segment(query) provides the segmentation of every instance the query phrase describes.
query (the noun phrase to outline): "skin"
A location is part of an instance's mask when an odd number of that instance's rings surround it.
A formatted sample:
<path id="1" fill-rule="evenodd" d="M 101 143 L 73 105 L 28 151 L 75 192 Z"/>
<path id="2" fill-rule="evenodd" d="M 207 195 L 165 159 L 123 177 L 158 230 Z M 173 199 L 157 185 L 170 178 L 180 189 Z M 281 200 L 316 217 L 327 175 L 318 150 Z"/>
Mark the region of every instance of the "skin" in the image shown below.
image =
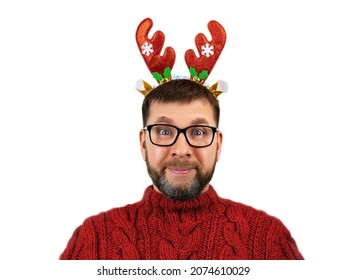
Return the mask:
<path id="1" fill-rule="evenodd" d="M 179 164 L 172 165 L 171 162 L 185 162 L 199 165 L 202 171 L 210 170 L 214 168 L 215 163 L 219 160 L 222 146 L 222 132 L 216 133 L 213 142 L 209 147 L 201 148 L 195 148 L 190 146 L 181 132 L 175 144 L 168 147 L 161 147 L 152 144 L 149 138 L 149 132 L 141 130 L 139 136 L 142 156 L 144 160 L 148 162 L 153 169 L 160 170 L 165 167 L 165 175 L 168 181 L 178 187 L 190 184 L 196 174 L 196 168 L 187 166 L 180 167 Z M 180 128 L 185 128 L 189 126 L 198 124 L 216 127 L 216 122 L 213 116 L 213 111 L 211 105 L 201 100 L 197 100 L 187 104 L 174 102 L 174 103 L 161 104 L 157 102 L 152 104 L 150 110 L 147 125 L 159 123 L 170 124 Z M 202 191 L 208 190 L 209 184 L 207 184 Z M 160 192 L 157 186 L 153 185 L 154 189 Z"/>

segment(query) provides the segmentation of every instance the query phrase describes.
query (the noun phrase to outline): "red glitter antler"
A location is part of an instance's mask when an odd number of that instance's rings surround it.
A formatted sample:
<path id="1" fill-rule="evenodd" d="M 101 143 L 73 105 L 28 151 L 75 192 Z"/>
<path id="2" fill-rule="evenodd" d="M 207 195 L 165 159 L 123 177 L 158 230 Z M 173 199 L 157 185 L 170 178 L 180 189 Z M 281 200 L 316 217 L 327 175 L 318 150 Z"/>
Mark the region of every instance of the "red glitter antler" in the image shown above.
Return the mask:
<path id="1" fill-rule="evenodd" d="M 162 56 L 159 55 L 163 47 L 165 39 L 164 33 L 159 30 L 155 32 L 152 38 L 148 38 L 149 32 L 153 25 L 153 21 L 149 18 L 145 18 L 139 25 L 136 32 L 136 39 L 138 47 L 147 66 L 150 71 L 155 79 L 160 84 L 168 80 L 171 80 L 171 71 L 173 67 L 175 60 L 175 52 L 173 48 L 169 47 L 166 48 Z"/>
<path id="2" fill-rule="evenodd" d="M 212 36 L 212 40 L 208 41 L 205 35 L 201 33 L 197 34 L 195 38 L 195 43 L 197 48 L 199 52 L 200 57 L 197 57 L 192 49 L 187 50 L 185 54 L 185 60 L 190 72 L 191 79 L 199 83 L 203 84 L 206 79 L 211 72 L 219 57 L 224 47 L 226 40 L 226 33 L 222 25 L 213 20 L 208 23 L 208 28 Z"/>

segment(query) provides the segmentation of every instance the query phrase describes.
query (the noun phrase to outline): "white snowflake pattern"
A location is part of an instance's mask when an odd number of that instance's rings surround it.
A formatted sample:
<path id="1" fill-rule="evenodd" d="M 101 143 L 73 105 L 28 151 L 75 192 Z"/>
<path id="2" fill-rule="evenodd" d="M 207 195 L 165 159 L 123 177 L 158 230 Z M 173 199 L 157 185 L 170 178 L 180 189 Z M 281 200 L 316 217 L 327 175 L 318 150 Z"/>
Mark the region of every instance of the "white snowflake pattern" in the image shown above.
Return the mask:
<path id="1" fill-rule="evenodd" d="M 213 45 L 211 45 L 208 43 L 204 44 L 206 45 L 201 46 L 201 54 L 206 56 L 207 58 L 214 54 L 214 49 Z"/>
<path id="2" fill-rule="evenodd" d="M 145 42 L 141 47 L 142 51 L 142 54 L 147 55 L 145 56 L 149 56 L 152 53 L 154 52 L 153 47 L 153 45 L 148 43 L 149 42 Z"/>

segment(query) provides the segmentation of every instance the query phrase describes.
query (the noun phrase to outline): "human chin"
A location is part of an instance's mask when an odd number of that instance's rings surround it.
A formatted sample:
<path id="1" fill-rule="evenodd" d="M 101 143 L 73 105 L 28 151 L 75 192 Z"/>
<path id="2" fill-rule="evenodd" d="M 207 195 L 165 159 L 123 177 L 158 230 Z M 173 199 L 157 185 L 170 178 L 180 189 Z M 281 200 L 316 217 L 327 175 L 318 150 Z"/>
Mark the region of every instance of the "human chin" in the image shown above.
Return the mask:
<path id="1" fill-rule="evenodd" d="M 146 161 L 148 173 L 152 180 L 154 185 L 158 188 L 158 190 L 169 198 L 173 200 L 178 200 L 183 201 L 192 199 L 196 197 L 201 194 L 205 187 L 210 181 L 212 177 L 214 172 L 214 168 L 215 164 L 210 171 L 205 173 L 201 171 L 199 166 L 195 165 L 194 170 L 188 173 L 195 173 L 195 176 L 188 178 L 185 176 L 188 174 L 180 174 L 185 172 L 182 167 L 178 168 L 178 174 L 171 176 L 170 171 L 166 171 L 166 170 L 174 167 L 165 167 L 160 170 L 157 170 L 150 165 L 148 161 Z"/>
<path id="2" fill-rule="evenodd" d="M 160 191 L 170 199 L 174 200 L 185 201 L 192 199 L 198 196 L 203 190 L 205 186 L 198 180 L 195 178 L 189 183 L 173 183 L 168 180 L 166 176 L 161 176 L 158 183 L 156 185 Z"/>

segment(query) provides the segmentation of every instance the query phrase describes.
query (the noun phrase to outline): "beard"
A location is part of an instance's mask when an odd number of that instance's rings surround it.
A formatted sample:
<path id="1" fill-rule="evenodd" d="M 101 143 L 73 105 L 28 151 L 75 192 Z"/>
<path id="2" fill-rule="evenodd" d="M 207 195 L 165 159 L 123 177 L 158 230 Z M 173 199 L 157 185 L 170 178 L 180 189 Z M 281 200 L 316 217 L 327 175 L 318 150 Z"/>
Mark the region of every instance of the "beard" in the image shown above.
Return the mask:
<path id="1" fill-rule="evenodd" d="M 204 189 L 209 183 L 213 176 L 215 167 L 217 160 L 216 156 L 212 168 L 204 172 L 198 163 L 191 162 L 183 160 L 177 160 L 168 161 L 163 164 L 162 165 L 159 170 L 154 169 L 150 164 L 148 160 L 148 154 L 146 158 L 147 171 L 153 183 L 159 190 L 162 193 L 171 200 L 186 201 L 195 198 L 201 194 Z M 167 168 L 183 168 L 195 169 L 196 173 L 192 181 L 188 183 L 180 183 L 170 182 L 167 178 L 165 173 Z"/>

